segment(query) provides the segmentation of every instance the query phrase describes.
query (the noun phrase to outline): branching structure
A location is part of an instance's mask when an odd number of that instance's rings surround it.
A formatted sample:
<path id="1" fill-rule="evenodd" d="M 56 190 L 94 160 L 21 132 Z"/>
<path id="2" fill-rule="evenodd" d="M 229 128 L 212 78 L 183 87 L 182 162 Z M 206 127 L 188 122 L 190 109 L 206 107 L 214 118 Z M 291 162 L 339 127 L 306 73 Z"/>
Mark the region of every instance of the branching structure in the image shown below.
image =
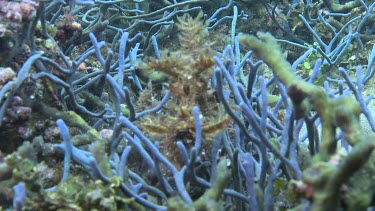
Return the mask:
<path id="1" fill-rule="evenodd" d="M 339 196 L 337 193 L 340 189 L 350 178 L 357 171 L 367 162 L 375 146 L 375 141 L 371 138 L 367 138 L 362 135 L 359 120 L 360 109 L 359 104 L 355 102 L 349 97 L 345 97 L 334 99 L 329 98 L 326 94 L 324 89 L 313 85 L 297 78 L 293 72 L 290 64 L 283 60 L 280 50 L 274 38 L 269 34 L 258 33 L 259 40 L 252 36 L 240 35 L 239 40 L 246 46 L 251 49 L 270 66 L 278 79 L 285 85 L 287 89 L 296 111 L 296 116 L 301 118 L 312 109 L 316 111 L 321 118 L 322 126 L 322 141 L 319 154 L 314 157 L 311 166 L 304 173 L 304 181 L 307 185 L 311 185 L 313 190 L 313 202 L 312 210 L 327 210 L 336 209 L 339 205 Z M 338 150 L 335 135 L 336 128 L 340 128 L 345 139 L 353 148 L 346 157 L 339 159 L 337 163 L 333 163 L 333 158 Z"/>
<path id="2" fill-rule="evenodd" d="M 0 208 L 43 210 L 59 209 L 64 210 L 274 210 L 281 209 L 308 210 L 363 210 L 373 205 L 375 164 L 373 132 L 375 127 L 372 115 L 371 96 L 366 98 L 372 79 L 375 48 L 368 48 L 371 30 L 374 2 L 361 0 L 348 5 L 356 10 L 349 14 L 338 1 L 326 1 L 314 3 L 310 1 L 293 1 L 293 6 L 286 3 L 264 2 L 246 10 L 252 1 L 72 1 L 66 2 L 56 0 L 29 4 L 36 13 L 24 23 L 29 34 L 22 42 L 31 51 L 3 61 L 11 67 L 0 68 L 0 198 Z M 269 33 L 257 33 L 257 37 L 237 32 L 246 28 L 240 24 L 258 29 L 274 24 L 275 29 L 282 27 L 285 38 L 276 39 Z M 243 22 L 247 12 L 255 8 L 263 12 L 270 22 L 261 26 L 251 24 L 255 19 Z M 311 45 L 301 46 L 300 27 L 306 27 L 310 33 L 302 37 Z M 362 113 L 370 128 L 365 136 L 360 117 Z M 285 54 L 283 48 L 298 48 L 292 56 Z M 364 60 L 368 60 L 366 72 L 358 65 Z M 359 59 L 344 61 L 347 57 L 352 58 L 355 52 Z M 0 21 L 13 21 L 6 17 L 1 16 Z M 331 68 L 328 75 L 326 69 L 328 63 Z M 295 28 L 288 27 L 295 22 Z M 25 4 L 13 2 L 17 6 Z"/>

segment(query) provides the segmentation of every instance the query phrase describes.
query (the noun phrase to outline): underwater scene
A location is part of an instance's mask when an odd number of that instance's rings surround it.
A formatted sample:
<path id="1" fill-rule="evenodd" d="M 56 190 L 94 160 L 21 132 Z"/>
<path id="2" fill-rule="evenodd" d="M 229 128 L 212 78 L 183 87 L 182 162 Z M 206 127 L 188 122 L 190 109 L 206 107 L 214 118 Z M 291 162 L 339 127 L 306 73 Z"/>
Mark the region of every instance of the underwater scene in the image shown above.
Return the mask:
<path id="1" fill-rule="evenodd" d="M 293 211 L 374 210 L 375 206 L 375 81 L 375 2 L 370 0 L 73 0 L 0 0 L 0 210 L 64 210 L 199 211 Z"/>

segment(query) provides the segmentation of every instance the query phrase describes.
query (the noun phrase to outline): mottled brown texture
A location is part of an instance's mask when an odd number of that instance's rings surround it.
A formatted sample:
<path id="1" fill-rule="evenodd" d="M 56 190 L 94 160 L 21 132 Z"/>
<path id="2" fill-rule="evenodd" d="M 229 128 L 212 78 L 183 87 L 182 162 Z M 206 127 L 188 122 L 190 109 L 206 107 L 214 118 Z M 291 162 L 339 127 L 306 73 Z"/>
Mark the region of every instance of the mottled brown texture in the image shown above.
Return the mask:
<path id="1" fill-rule="evenodd" d="M 27 21 L 33 18 L 36 14 L 37 3 L 29 0 L 23 0 L 19 3 L 17 2 L 8 2 L 4 0 L 0 0 L 0 21 L 3 19 L 7 19 L 12 21 L 15 22 L 20 22 Z"/>

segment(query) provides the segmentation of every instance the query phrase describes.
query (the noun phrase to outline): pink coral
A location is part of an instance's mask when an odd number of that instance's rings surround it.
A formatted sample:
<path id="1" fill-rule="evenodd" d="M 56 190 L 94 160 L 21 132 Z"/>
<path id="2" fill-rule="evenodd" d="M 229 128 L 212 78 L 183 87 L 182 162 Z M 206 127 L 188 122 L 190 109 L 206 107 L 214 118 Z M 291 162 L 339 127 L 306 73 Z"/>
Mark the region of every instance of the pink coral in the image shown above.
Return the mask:
<path id="1" fill-rule="evenodd" d="M 3 18 L 10 20 L 14 22 L 18 22 L 27 21 L 35 17 L 36 13 L 36 9 L 38 5 L 37 3 L 30 0 L 23 0 L 19 3 L 15 2 L 8 2 L 4 0 L 0 0 L 0 20 L 5 19 Z"/>

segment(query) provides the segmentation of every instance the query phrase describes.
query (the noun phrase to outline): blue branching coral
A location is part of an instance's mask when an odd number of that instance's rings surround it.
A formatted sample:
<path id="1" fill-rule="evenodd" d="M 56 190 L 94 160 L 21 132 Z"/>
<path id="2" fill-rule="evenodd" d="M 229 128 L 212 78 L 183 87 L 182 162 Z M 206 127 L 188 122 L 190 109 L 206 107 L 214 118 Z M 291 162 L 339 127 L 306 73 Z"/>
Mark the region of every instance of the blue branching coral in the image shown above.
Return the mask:
<path id="1" fill-rule="evenodd" d="M 375 175 L 374 106 L 372 93 L 375 55 L 374 13 L 375 3 L 366 0 L 352 1 L 216 1 L 198 0 L 176 1 L 169 0 L 157 1 L 136 0 L 114 1 L 43 1 L 23 0 L 19 2 L 0 0 L 0 199 L 0 209 L 29 210 L 320 210 L 364 210 L 374 206 Z"/>

